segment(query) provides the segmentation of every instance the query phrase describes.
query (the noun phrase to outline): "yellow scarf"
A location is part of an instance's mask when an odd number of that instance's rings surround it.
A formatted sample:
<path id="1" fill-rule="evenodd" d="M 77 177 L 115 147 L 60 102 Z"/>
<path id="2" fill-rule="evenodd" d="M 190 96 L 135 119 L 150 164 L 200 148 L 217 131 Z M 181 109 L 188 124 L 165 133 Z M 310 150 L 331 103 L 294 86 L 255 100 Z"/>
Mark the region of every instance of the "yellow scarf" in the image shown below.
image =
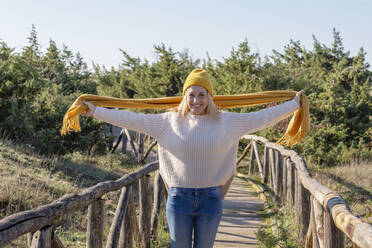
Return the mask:
<path id="1" fill-rule="evenodd" d="M 79 115 L 89 109 L 88 106 L 83 103 L 83 101 L 87 101 L 97 106 L 123 108 L 148 109 L 167 109 L 178 106 L 182 100 L 182 97 L 171 97 L 140 99 L 122 99 L 110 97 L 105 97 L 88 94 L 84 94 L 78 97 L 66 113 L 63 120 L 63 125 L 60 133 L 63 135 L 72 130 L 77 131 L 81 131 L 79 120 Z M 236 95 L 219 95 L 212 97 L 218 108 L 232 108 L 237 107 L 258 105 L 292 99 L 296 94 L 298 92 L 290 91 L 267 91 L 255 93 Z M 299 142 L 307 133 L 310 125 L 309 104 L 306 96 L 302 93 L 301 98 L 301 107 L 295 111 L 293 116 L 283 137 L 277 141 L 281 144 L 292 146 Z"/>

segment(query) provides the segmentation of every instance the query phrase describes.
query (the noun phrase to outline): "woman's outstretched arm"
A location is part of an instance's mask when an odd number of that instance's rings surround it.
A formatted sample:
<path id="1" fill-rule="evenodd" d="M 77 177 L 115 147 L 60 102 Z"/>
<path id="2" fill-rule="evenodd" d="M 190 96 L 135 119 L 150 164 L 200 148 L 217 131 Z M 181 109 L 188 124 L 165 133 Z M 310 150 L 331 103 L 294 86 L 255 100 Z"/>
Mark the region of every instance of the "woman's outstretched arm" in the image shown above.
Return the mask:
<path id="1" fill-rule="evenodd" d="M 97 107 L 93 104 L 89 102 L 84 102 L 90 109 L 81 115 L 94 117 L 98 119 L 119 127 L 126 128 L 140 132 L 145 133 L 155 138 L 157 138 L 167 126 L 166 124 L 165 113 L 159 114 L 151 114 L 137 113 L 129 111 L 108 109 L 101 107 Z"/>
<path id="2" fill-rule="evenodd" d="M 291 100 L 279 105 L 267 108 L 261 110 L 256 112 L 244 113 L 231 113 L 232 130 L 237 133 L 239 137 L 245 134 L 252 133 L 256 131 L 264 129 L 289 116 L 295 112 L 301 105 L 300 100 L 301 95 L 304 91 L 302 90 L 297 92 L 296 96 Z"/>

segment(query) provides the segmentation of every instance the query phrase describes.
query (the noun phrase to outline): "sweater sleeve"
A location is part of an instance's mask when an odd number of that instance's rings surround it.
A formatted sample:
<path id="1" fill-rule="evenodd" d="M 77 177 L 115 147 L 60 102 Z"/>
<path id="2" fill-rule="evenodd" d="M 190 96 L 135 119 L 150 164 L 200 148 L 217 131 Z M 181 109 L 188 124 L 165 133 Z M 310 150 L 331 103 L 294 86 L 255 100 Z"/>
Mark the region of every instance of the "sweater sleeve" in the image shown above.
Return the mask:
<path id="1" fill-rule="evenodd" d="M 109 109 L 101 107 L 97 107 L 94 112 L 94 117 L 98 119 L 119 127 L 126 128 L 140 132 L 145 133 L 155 138 L 158 138 L 166 126 L 166 122 L 165 113 L 157 114 L 149 114 L 130 112 L 131 111 L 117 110 Z"/>
<path id="2" fill-rule="evenodd" d="M 240 137 L 245 134 L 252 133 L 266 128 L 287 117 L 291 115 L 295 110 L 299 108 L 299 99 L 294 98 L 290 101 L 279 105 L 267 108 L 261 110 L 256 112 L 244 113 L 231 113 L 231 126 L 235 133 Z"/>

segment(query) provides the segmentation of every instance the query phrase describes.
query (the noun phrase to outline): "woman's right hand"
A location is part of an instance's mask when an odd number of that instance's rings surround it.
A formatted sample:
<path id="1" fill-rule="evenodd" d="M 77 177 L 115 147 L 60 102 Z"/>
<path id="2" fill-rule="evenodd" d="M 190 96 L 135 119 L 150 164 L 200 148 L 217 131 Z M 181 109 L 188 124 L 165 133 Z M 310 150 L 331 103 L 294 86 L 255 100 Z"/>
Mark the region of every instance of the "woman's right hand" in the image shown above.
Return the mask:
<path id="1" fill-rule="evenodd" d="M 301 100 L 301 95 L 302 95 L 304 90 L 301 90 L 297 92 L 295 97 L 294 98 L 298 104 L 299 105 L 301 106 L 301 102 L 300 98 Z"/>
<path id="2" fill-rule="evenodd" d="M 89 102 L 85 101 L 82 102 L 87 105 L 89 108 L 90 109 L 80 115 L 84 116 L 88 116 L 93 117 L 94 115 L 94 114 L 96 107 L 95 105 Z"/>

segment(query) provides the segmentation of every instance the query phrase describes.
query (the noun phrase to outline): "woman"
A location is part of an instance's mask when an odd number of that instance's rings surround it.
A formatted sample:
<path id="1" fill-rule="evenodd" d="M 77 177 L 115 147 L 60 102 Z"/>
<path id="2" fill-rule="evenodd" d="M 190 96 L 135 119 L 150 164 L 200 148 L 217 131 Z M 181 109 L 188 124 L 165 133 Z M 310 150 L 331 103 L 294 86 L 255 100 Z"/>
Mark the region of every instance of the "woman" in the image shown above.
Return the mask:
<path id="1" fill-rule="evenodd" d="M 246 113 L 222 112 L 218 111 L 213 101 L 212 85 L 207 72 L 202 69 L 195 69 L 188 75 L 183 88 L 183 100 L 176 111 L 157 114 L 147 114 L 96 107 L 89 102 L 85 102 L 90 109 L 84 115 L 94 117 L 117 126 L 128 128 L 147 134 L 157 139 L 158 143 L 159 163 L 160 173 L 168 188 L 168 197 L 166 210 L 171 239 L 172 247 L 182 248 L 192 246 L 192 234 L 194 231 L 194 247 L 205 248 L 213 246 L 218 227 L 222 214 L 223 189 L 227 188 L 236 172 L 235 164 L 239 139 L 242 135 L 254 132 L 269 126 L 293 113 L 300 105 L 300 97 L 302 91 L 298 92 L 294 99 L 283 104 L 256 112 Z"/>

